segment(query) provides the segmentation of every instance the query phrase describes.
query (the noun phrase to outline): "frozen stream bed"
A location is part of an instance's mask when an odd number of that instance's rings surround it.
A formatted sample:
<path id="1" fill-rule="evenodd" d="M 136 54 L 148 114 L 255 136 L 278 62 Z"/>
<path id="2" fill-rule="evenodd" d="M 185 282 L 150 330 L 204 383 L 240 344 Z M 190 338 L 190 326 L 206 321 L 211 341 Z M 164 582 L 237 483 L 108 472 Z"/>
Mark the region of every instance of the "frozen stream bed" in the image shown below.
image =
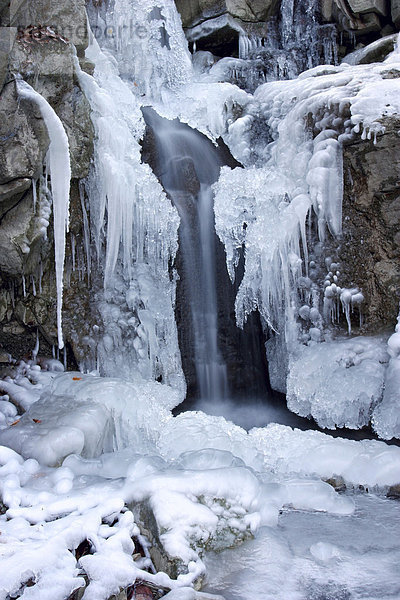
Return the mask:
<path id="1" fill-rule="evenodd" d="M 223 594 L 231 600 L 346 600 L 354 599 L 373 600 L 399 599 L 400 595 L 399 563 L 400 559 L 400 514 L 398 502 L 370 494 L 355 494 L 355 508 L 353 515 L 343 517 L 324 513 L 310 513 L 285 509 L 279 517 L 278 528 L 272 529 L 267 527 L 260 529 L 255 539 L 246 542 L 238 548 L 207 556 L 205 561 L 208 573 L 207 590 Z"/>
<path id="2" fill-rule="evenodd" d="M 200 411 L 187 411 L 174 417 L 171 411 L 179 402 L 179 395 L 170 386 L 142 380 L 128 381 L 78 373 L 62 373 L 59 361 L 37 364 L 22 363 L 1 383 L 3 395 L 0 404 L 0 598 L 20 597 L 26 600 L 64 600 L 80 587 L 85 587 L 83 600 L 106 600 L 139 579 L 171 591 L 169 600 L 194 600 L 187 588 L 197 582 L 231 600 L 277 599 L 288 600 L 322 600 L 399 598 L 400 516 L 398 501 L 386 497 L 389 487 L 400 483 L 400 448 L 375 440 L 350 440 L 273 423 L 247 431 L 220 416 L 212 416 Z M 134 550 L 137 539 L 150 552 L 157 545 L 168 561 L 151 566 L 150 555 L 141 558 Z M 326 480 L 333 478 L 347 490 L 339 494 Z M 148 544 L 140 535 L 143 524 L 150 529 Z M 78 555 L 83 543 L 89 550 L 84 556 Z"/>

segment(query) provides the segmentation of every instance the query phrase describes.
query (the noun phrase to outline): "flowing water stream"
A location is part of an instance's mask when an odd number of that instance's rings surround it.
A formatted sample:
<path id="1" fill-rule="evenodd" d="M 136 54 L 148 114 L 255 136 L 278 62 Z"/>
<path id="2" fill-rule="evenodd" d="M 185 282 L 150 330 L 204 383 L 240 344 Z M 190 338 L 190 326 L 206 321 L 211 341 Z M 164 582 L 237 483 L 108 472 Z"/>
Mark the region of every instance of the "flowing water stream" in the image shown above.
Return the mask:
<path id="1" fill-rule="evenodd" d="M 204 138 L 195 131 L 175 120 L 171 121 L 159 117 L 154 110 L 146 108 L 143 112 L 156 140 L 157 163 L 160 180 L 180 215 L 180 241 L 187 299 L 190 311 L 193 342 L 194 361 L 200 397 L 220 401 L 228 395 L 227 369 L 218 346 L 218 313 L 216 287 L 215 239 L 212 184 L 217 180 L 222 162 L 217 150 Z"/>

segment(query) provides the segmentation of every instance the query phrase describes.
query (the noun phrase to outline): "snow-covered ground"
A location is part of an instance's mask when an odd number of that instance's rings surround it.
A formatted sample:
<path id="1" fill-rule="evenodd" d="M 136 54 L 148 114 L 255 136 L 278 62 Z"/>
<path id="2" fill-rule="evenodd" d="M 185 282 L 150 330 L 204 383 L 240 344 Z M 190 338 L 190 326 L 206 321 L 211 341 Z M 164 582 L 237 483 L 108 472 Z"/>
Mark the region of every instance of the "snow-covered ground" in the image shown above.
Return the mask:
<path id="1" fill-rule="evenodd" d="M 351 441 L 274 424 L 248 432 L 231 422 L 200 412 L 186 412 L 174 418 L 169 410 L 179 401 L 179 393 L 166 385 L 141 381 L 132 382 L 89 375 L 42 370 L 38 365 L 22 363 L 2 385 L 7 392 L 0 402 L 0 492 L 4 508 L 0 520 L 0 599 L 22 591 L 22 598 L 62 600 L 89 578 L 84 600 L 105 600 L 139 578 L 168 589 L 190 585 L 207 571 L 210 588 L 230 598 L 309 598 L 326 584 L 333 598 L 388 598 L 399 592 L 395 564 L 400 555 L 399 523 L 395 501 L 385 499 L 387 487 L 400 482 L 400 448 L 376 441 Z M 153 514 L 163 551 L 179 565 L 172 579 L 164 572 L 152 573 L 149 558 L 134 557 L 133 537 L 143 542 L 138 526 L 144 507 Z M 349 491 L 340 494 L 324 480 L 343 477 Z M 73 552 L 88 539 L 91 551 L 77 561 Z M 284 570 L 291 574 L 278 596 L 274 590 Z M 356 580 L 349 579 L 351 561 L 359 566 Z M 373 528 L 388 528 L 389 535 L 374 536 Z M 366 589 L 382 590 L 383 596 L 363 594 Z M 258 588 L 249 583 L 256 572 L 261 579 Z M 378 510 L 378 521 L 373 525 L 369 515 Z M 359 495 L 358 486 L 368 487 L 368 494 Z M 61 369 L 55 360 L 46 366 Z"/>

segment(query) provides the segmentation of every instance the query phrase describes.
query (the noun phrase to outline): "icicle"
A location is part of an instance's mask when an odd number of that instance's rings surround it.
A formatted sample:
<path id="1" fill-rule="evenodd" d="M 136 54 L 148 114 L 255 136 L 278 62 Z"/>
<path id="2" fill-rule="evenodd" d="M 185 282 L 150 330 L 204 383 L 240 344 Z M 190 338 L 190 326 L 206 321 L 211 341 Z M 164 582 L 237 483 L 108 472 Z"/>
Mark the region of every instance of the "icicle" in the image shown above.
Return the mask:
<path id="1" fill-rule="evenodd" d="M 48 154 L 53 202 L 54 220 L 54 236 L 57 294 L 57 319 L 58 341 L 59 348 L 63 348 L 62 323 L 62 310 L 63 276 L 65 256 L 65 237 L 68 230 L 69 216 L 69 194 L 71 173 L 68 138 L 61 121 L 49 103 L 25 81 L 18 79 L 16 83 L 19 96 L 35 102 L 39 107 L 48 131 L 50 142 Z"/>
<path id="2" fill-rule="evenodd" d="M 79 185 L 79 189 L 80 199 L 83 221 L 83 231 L 84 235 L 83 239 L 84 247 L 86 255 L 86 260 L 87 278 L 89 284 L 90 278 L 91 269 L 90 252 L 90 232 L 88 218 L 86 209 L 85 205 L 84 188 L 83 184 L 80 180 Z"/>
<path id="3" fill-rule="evenodd" d="M 37 360 L 37 356 L 39 351 L 39 334 L 37 329 L 36 337 L 36 341 L 35 346 L 32 352 L 32 359 L 36 365 Z"/>
<path id="4" fill-rule="evenodd" d="M 25 277 L 26 276 L 22 275 L 22 283 L 23 293 L 23 297 L 26 298 L 26 286 Z"/>
<path id="5" fill-rule="evenodd" d="M 75 272 L 76 266 L 76 245 L 75 238 L 74 234 L 71 233 L 70 237 L 71 241 L 71 245 L 72 265 L 72 271 Z"/>
<path id="6" fill-rule="evenodd" d="M 41 261 L 39 264 L 39 287 L 39 293 L 42 293 L 42 285 L 43 269 L 43 265 Z"/>
<path id="7" fill-rule="evenodd" d="M 36 179 L 32 179 L 32 185 L 33 203 L 33 210 L 34 214 L 36 213 L 37 197 L 37 191 L 36 187 L 37 181 Z"/>
<path id="8" fill-rule="evenodd" d="M 35 278 L 32 274 L 31 278 L 32 286 L 32 292 L 34 297 L 36 297 L 36 291 Z"/>

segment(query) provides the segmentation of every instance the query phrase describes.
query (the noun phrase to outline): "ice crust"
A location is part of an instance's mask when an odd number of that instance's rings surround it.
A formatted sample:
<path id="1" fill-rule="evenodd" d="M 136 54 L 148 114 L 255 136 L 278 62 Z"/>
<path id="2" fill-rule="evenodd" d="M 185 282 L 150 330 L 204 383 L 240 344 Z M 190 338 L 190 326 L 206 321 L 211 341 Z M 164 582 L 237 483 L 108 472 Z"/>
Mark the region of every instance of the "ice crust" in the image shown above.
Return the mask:
<path id="1" fill-rule="evenodd" d="M 233 279 L 241 246 L 245 247 L 246 269 L 236 300 L 237 321 L 242 324 L 248 314 L 257 307 L 270 327 L 286 334 L 286 341 L 296 340 L 293 305 L 300 304 L 295 288 L 299 277 L 308 275 L 306 224 L 312 210 L 317 220 L 319 239 L 324 241 L 326 228 L 335 236 L 340 235 L 342 218 L 342 142 L 360 131 L 363 138 L 370 138 L 384 131 L 382 117 L 400 112 L 398 79 L 386 79 L 387 74 L 394 65 L 399 65 L 400 54 L 396 53 L 383 63 L 351 67 L 347 65 L 318 67 L 302 74 L 295 80 L 270 82 L 259 87 L 246 107 L 244 115 L 230 125 L 225 139 L 236 156 L 247 168 L 223 169 L 219 180 L 215 186 L 216 231 L 226 247 L 228 269 Z M 270 142 L 251 138 L 252 130 L 260 118 L 265 122 Z M 311 118 L 317 134 L 315 138 L 307 119 Z M 282 324 L 282 308 L 287 316 Z"/>
<path id="2" fill-rule="evenodd" d="M 394 332 L 389 338 L 387 344 L 387 350 L 390 358 L 385 378 L 385 383 L 382 402 L 375 409 L 372 418 L 373 427 L 381 438 L 389 440 L 393 438 L 400 438 L 400 360 L 400 314 Z"/>
<path id="3" fill-rule="evenodd" d="M 285 357 L 289 354 L 293 373 L 296 356 L 303 356 L 299 344 L 329 343 L 331 326 L 344 314 L 349 334 L 355 325 L 361 324 L 363 305 L 362 281 L 350 288 L 344 286 L 339 268 L 330 257 L 326 257 L 327 273 L 324 283 L 316 274 L 314 248 L 320 252 L 328 229 L 334 238 L 341 235 L 343 179 L 342 144 L 360 134 L 362 139 L 373 139 L 385 132 L 385 118 L 400 113 L 398 78 L 391 78 L 400 67 L 400 55 L 397 48 L 383 63 L 364 65 L 319 66 L 303 73 L 297 79 L 267 83 L 258 87 L 239 118 L 229 124 L 224 138 L 235 156 L 245 167 L 233 169 L 223 167 L 219 181 L 214 185 L 215 199 L 216 231 L 225 247 L 228 271 L 233 281 L 241 253 L 245 258 L 245 272 L 236 297 L 236 320 L 241 327 L 251 311 L 258 310 L 270 338 L 266 346 L 272 386 L 280 391 L 286 392 Z M 333 384 L 327 387 L 319 407 L 303 395 L 304 405 L 300 410 L 300 398 L 294 399 L 293 388 L 289 391 L 293 398 L 290 406 L 301 414 L 313 414 L 321 425 L 344 423 L 355 428 L 363 426 L 382 395 L 383 368 L 378 357 L 374 389 L 368 389 L 363 400 L 348 410 L 344 400 L 338 402 Z M 320 243 L 310 247 L 310 221 L 315 223 Z M 355 371 L 337 370 L 337 386 L 341 389 L 340 376 L 354 377 Z M 319 383 L 317 378 L 308 383 L 310 396 L 316 396 Z M 330 417 L 329 412 L 334 405 L 336 413 Z M 362 403 L 366 413 L 358 414 Z M 355 377 L 352 386 L 358 385 Z"/>
<path id="4" fill-rule="evenodd" d="M 165 385 L 140 381 L 136 383 L 78 373 L 45 372 L 25 362 L 16 378 L 8 380 L 9 390 L 23 388 L 31 397 L 30 408 L 17 420 L 14 406 L 3 396 L 1 407 L 5 420 L 0 426 L 0 496 L 8 511 L 0 517 L 0 527 L 2 531 L 0 597 L 17 592 L 30 577 L 36 582 L 26 597 L 61 599 L 83 584 L 81 568 L 89 576 L 89 584 L 83 598 L 105 599 L 139 578 L 172 588 L 189 585 L 205 571 L 204 557 L 212 550 L 221 550 L 256 535 L 259 528 L 266 525 L 274 532 L 281 509 L 323 512 L 343 518 L 354 513 L 354 503 L 349 495 L 339 495 L 323 479 L 341 475 L 349 486 L 368 486 L 378 491 L 398 482 L 400 470 L 400 448 L 375 441 L 354 442 L 311 431 L 305 432 L 276 424 L 247 432 L 220 417 L 211 417 L 197 411 L 173 417 L 169 409 L 175 404 L 177 392 Z M 134 517 L 136 503 L 147 503 L 154 514 L 165 550 L 186 565 L 176 581 L 161 572 L 153 575 L 145 570 L 149 560 L 132 561 L 132 536 L 140 535 Z M 92 553 L 80 559 L 78 566 L 72 552 L 85 538 L 91 541 Z M 315 546 L 316 560 L 329 560 L 329 548 Z"/>
<path id="5" fill-rule="evenodd" d="M 349 339 L 339 339 L 309 346 L 303 346 L 290 358 L 287 386 L 287 400 L 289 409 L 302 416 L 312 416 L 320 426 L 333 429 L 337 427 L 360 428 L 369 424 L 374 409 L 382 399 L 388 358 L 385 340 L 365 337 L 356 337 Z"/>

